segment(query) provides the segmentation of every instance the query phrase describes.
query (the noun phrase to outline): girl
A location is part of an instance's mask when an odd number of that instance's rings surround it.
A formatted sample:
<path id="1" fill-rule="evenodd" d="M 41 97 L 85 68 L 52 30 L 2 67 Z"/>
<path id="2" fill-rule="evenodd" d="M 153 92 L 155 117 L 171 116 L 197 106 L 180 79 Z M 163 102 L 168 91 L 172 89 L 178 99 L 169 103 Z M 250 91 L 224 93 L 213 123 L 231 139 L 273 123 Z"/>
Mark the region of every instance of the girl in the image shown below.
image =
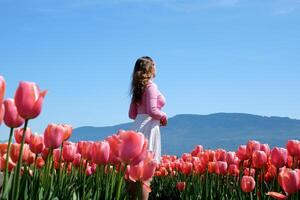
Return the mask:
<path id="1" fill-rule="evenodd" d="M 148 56 L 145 56 L 138 59 L 135 64 L 132 76 L 131 89 L 131 93 L 132 97 L 130 106 L 129 111 L 129 117 L 135 120 L 133 126 L 133 130 L 143 133 L 148 140 L 148 149 L 154 153 L 154 158 L 159 164 L 161 155 L 161 141 L 160 130 L 159 126 L 167 126 L 167 115 L 161 110 L 165 103 L 165 99 L 158 89 L 156 85 L 153 81 L 156 75 L 156 69 L 154 61 Z M 148 199 L 148 192 L 143 189 L 143 198 L 144 200 Z"/>

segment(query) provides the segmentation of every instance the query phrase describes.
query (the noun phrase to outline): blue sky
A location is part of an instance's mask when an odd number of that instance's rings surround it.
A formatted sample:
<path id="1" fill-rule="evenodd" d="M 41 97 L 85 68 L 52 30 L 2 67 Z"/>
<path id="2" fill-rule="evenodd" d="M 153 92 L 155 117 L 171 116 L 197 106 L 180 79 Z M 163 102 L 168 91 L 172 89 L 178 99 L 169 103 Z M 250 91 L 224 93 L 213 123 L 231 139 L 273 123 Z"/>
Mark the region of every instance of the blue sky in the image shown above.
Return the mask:
<path id="1" fill-rule="evenodd" d="M 129 121 L 127 114 L 130 98 L 128 94 L 131 74 L 135 60 L 140 56 L 147 55 L 153 57 L 157 64 L 157 77 L 155 81 L 167 99 L 165 110 L 170 117 L 181 113 L 208 114 L 218 112 L 240 112 L 271 116 L 284 116 L 300 119 L 300 0 L 169 0 L 81 0 L 36 0 L 18 1 L 0 0 L 0 72 L 5 78 L 8 84 L 6 97 L 13 96 L 19 80 L 37 81 L 41 89 L 48 89 L 42 113 L 39 118 L 30 122 L 31 129 L 41 133 L 49 122 L 62 123 L 70 123 L 75 127 L 89 125 L 98 126 L 111 125 Z M 6 138 L 8 130 L 3 125 L 0 129 L 0 139 Z"/>

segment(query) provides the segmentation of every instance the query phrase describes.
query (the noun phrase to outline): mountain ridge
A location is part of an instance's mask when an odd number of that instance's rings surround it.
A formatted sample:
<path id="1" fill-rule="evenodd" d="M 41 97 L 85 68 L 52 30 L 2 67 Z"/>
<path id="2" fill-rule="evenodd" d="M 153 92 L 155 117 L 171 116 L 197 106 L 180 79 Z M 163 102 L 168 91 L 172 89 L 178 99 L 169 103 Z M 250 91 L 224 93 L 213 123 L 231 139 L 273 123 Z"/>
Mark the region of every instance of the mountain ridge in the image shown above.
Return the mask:
<path id="1" fill-rule="evenodd" d="M 169 122 L 167 127 L 161 127 L 162 147 L 162 153 L 179 155 L 185 152 L 189 152 L 193 149 L 195 145 L 200 144 L 207 148 L 223 148 L 229 150 L 236 150 L 239 145 L 244 144 L 250 139 L 255 139 L 271 145 L 284 146 L 287 139 L 299 139 L 300 133 L 300 120 L 287 117 L 269 116 L 263 116 L 244 113 L 227 113 L 221 112 L 206 115 L 192 114 L 180 114 L 169 118 Z M 72 141 L 87 140 L 102 140 L 115 133 L 120 129 L 129 130 L 131 127 L 132 122 L 131 122 L 108 126 L 99 127 L 93 126 L 86 126 L 75 128 L 70 139 Z"/>

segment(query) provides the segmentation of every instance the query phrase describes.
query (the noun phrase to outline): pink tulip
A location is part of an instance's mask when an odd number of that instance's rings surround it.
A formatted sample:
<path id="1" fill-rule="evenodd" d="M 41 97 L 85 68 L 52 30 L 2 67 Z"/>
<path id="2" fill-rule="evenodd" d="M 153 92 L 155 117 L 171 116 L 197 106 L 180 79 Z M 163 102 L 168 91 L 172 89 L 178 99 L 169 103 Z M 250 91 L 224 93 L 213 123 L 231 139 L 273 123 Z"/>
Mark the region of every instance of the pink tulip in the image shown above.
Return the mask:
<path id="1" fill-rule="evenodd" d="M 277 192 L 268 192 L 267 195 L 272 197 L 278 200 L 285 200 L 289 197 L 287 196 Z"/>
<path id="2" fill-rule="evenodd" d="M 251 156 L 254 151 L 256 150 L 260 150 L 260 143 L 257 141 L 253 140 L 249 140 L 246 147 L 246 151 L 248 156 Z"/>
<path id="3" fill-rule="evenodd" d="M 42 153 L 43 150 L 45 146 L 44 144 L 44 140 L 43 136 L 37 135 L 32 134 L 30 138 L 29 147 L 32 152 L 36 154 L 38 154 Z"/>
<path id="4" fill-rule="evenodd" d="M 92 168 L 89 164 L 86 168 L 86 176 L 91 176 L 93 174 L 92 169 Z"/>
<path id="5" fill-rule="evenodd" d="M 193 164 L 190 162 L 182 162 L 181 169 L 180 170 L 183 174 L 188 175 L 192 173 L 193 171 Z"/>
<path id="6" fill-rule="evenodd" d="M 271 163 L 278 168 L 280 168 L 284 166 L 287 162 L 287 150 L 283 148 L 274 147 L 271 152 L 271 156 L 270 154 L 271 159 Z"/>
<path id="7" fill-rule="evenodd" d="M 72 126 L 65 124 L 63 125 L 61 125 L 65 128 L 64 139 L 62 140 L 66 141 L 70 138 L 73 130 Z"/>
<path id="8" fill-rule="evenodd" d="M 4 115 L 4 122 L 6 125 L 7 126 L 11 128 L 15 128 L 19 127 L 24 123 L 24 119 L 18 114 L 17 109 L 14 102 L 14 99 L 6 99 L 4 102 L 5 109 L 6 111 Z"/>
<path id="9" fill-rule="evenodd" d="M 6 153 L 4 154 L 0 154 L 0 170 L 3 171 L 5 170 L 6 166 Z M 11 172 L 13 170 L 16 165 L 9 156 L 8 159 L 8 171 Z"/>
<path id="10" fill-rule="evenodd" d="M 75 144 L 76 143 L 64 143 L 63 148 L 63 152 L 62 150 L 63 154 L 62 152 L 63 160 L 66 162 L 73 162 L 73 161 L 75 158 L 76 152 L 76 148 L 77 148 Z"/>
<path id="11" fill-rule="evenodd" d="M 148 154 L 147 152 L 147 157 L 136 165 L 128 165 L 126 171 L 126 177 L 132 181 L 134 182 L 139 181 L 140 181 L 143 183 L 143 187 L 149 191 L 150 192 L 151 191 L 149 183 L 151 183 L 149 181 L 154 175 L 157 164 L 155 160 L 153 159 L 153 155 L 149 152 Z"/>
<path id="12" fill-rule="evenodd" d="M 192 156 L 196 156 L 201 152 L 203 151 L 203 146 L 201 145 L 197 145 L 193 151 L 191 153 Z"/>
<path id="13" fill-rule="evenodd" d="M 44 143 L 47 148 L 51 148 L 54 149 L 59 147 L 62 143 L 64 138 L 65 130 L 64 126 L 55 124 L 49 124 L 45 130 L 44 135 Z"/>
<path id="14" fill-rule="evenodd" d="M 248 192 L 252 192 L 254 190 L 255 186 L 255 181 L 253 177 L 251 176 L 243 176 L 241 181 L 241 185 L 242 191 L 248 193 Z"/>
<path id="15" fill-rule="evenodd" d="M 122 162 L 127 163 L 136 164 L 143 160 L 145 158 L 148 145 L 148 141 L 144 136 L 143 134 L 138 132 L 132 131 L 122 131 L 118 133 L 118 134 L 120 141 L 121 141 L 118 147 L 119 147 L 119 156 Z"/>
<path id="16" fill-rule="evenodd" d="M 90 161 L 91 159 L 92 161 L 93 153 L 93 146 L 94 142 L 90 141 L 83 141 L 81 146 L 80 149 L 81 147 L 81 154 L 82 158 Z"/>
<path id="17" fill-rule="evenodd" d="M 10 156 L 13 162 L 17 163 L 18 161 L 19 156 L 20 152 L 20 147 L 21 145 L 17 143 L 13 143 L 12 145 L 11 143 Z M 22 161 L 26 162 L 28 159 L 30 155 L 28 154 L 30 153 L 29 146 L 26 144 L 24 144 L 23 151 Z"/>
<path id="18" fill-rule="evenodd" d="M 255 175 L 255 169 L 251 168 L 245 168 L 243 172 L 245 176 L 250 176 L 254 177 Z"/>
<path id="19" fill-rule="evenodd" d="M 256 150 L 252 153 L 252 165 L 254 168 L 258 168 L 260 169 L 266 164 L 267 160 L 267 156 L 265 152 L 264 151 Z"/>
<path id="20" fill-rule="evenodd" d="M 216 165 L 215 171 L 217 175 L 218 174 L 225 175 L 227 172 L 227 166 L 228 168 L 227 162 L 223 161 L 218 161 L 217 160 Z"/>
<path id="21" fill-rule="evenodd" d="M 78 167 L 81 165 L 81 154 L 77 153 L 76 153 L 74 158 L 73 163 L 72 161 L 73 166 Z"/>
<path id="22" fill-rule="evenodd" d="M 15 102 L 19 115 L 25 119 L 32 119 L 37 117 L 40 113 L 42 109 L 42 104 L 47 91 L 40 91 L 40 90 L 36 84 L 37 83 L 29 82 L 20 82 L 19 86 L 16 91 L 15 96 Z"/>
<path id="23" fill-rule="evenodd" d="M 241 160 L 246 160 L 250 157 L 247 155 L 246 146 L 247 145 L 240 145 L 237 152 L 236 153 L 237 157 Z"/>
<path id="24" fill-rule="evenodd" d="M 20 144 L 22 142 L 22 138 L 24 130 L 23 128 L 19 129 L 15 129 L 14 133 L 15 139 L 16 142 Z M 30 138 L 32 134 L 31 130 L 28 126 L 26 129 L 25 136 L 25 143 L 29 144 L 30 142 Z"/>
<path id="25" fill-rule="evenodd" d="M 298 173 L 297 172 L 297 171 L 286 168 L 281 171 L 278 176 L 278 181 L 281 186 L 286 193 L 291 194 L 292 194 L 298 191 L 300 182 L 300 178 Z"/>
<path id="26" fill-rule="evenodd" d="M 289 154 L 289 155 L 294 156 L 300 156 L 300 142 L 297 140 L 288 140 L 287 144 L 286 145 L 287 150 Z"/>
<path id="27" fill-rule="evenodd" d="M 118 136 L 119 135 L 113 135 L 108 137 L 107 136 L 106 141 L 109 143 L 110 147 L 110 151 L 109 160 L 108 162 L 112 164 L 118 164 L 120 160 L 119 157 L 119 149 L 118 147 L 121 142 Z"/>
<path id="28" fill-rule="evenodd" d="M 59 164 L 60 160 L 60 155 L 61 153 L 60 149 L 54 149 L 53 152 L 53 161 Z M 63 162 L 63 157 L 62 160 Z"/>
<path id="29" fill-rule="evenodd" d="M 236 159 L 235 154 L 235 152 L 227 152 L 226 157 L 226 161 L 229 165 L 234 163 L 235 161 L 235 157 Z"/>
<path id="30" fill-rule="evenodd" d="M 96 142 L 93 144 L 92 151 L 92 161 L 97 164 L 100 165 L 104 165 L 108 163 L 110 151 L 110 147 L 108 142 L 106 141 L 102 141 L 100 142 Z"/>
<path id="31" fill-rule="evenodd" d="M 43 158 L 41 157 L 37 157 L 37 161 L 36 162 L 37 168 L 39 168 L 39 169 L 45 165 L 45 162 Z"/>
<path id="32" fill-rule="evenodd" d="M 3 103 L 2 105 L 3 101 L 6 87 L 6 84 L 4 79 L 1 75 L 0 78 L 0 125 L 2 122 L 3 118 L 5 109 Z"/>
<path id="33" fill-rule="evenodd" d="M 270 154 L 270 148 L 268 144 L 261 144 L 260 146 L 260 150 L 265 152 L 268 157 Z"/>

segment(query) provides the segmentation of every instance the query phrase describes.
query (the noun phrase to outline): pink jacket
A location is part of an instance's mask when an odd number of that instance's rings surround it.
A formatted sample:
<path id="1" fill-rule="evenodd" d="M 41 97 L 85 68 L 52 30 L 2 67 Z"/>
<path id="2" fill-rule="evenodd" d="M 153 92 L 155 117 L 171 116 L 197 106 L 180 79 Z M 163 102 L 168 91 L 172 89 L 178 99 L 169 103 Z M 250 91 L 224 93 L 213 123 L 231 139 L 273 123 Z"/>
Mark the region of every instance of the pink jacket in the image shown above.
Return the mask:
<path id="1" fill-rule="evenodd" d="M 131 102 L 129 110 L 129 118 L 134 119 L 136 118 L 137 114 L 147 114 L 153 118 L 153 119 L 160 120 L 164 115 L 166 118 L 166 113 L 162 112 L 161 110 L 162 108 L 165 104 L 165 98 L 160 92 L 157 87 L 157 85 L 150 80 L 144 90 L 144 91 L 141 102 L 139 103 L 135 103 Z"/>

